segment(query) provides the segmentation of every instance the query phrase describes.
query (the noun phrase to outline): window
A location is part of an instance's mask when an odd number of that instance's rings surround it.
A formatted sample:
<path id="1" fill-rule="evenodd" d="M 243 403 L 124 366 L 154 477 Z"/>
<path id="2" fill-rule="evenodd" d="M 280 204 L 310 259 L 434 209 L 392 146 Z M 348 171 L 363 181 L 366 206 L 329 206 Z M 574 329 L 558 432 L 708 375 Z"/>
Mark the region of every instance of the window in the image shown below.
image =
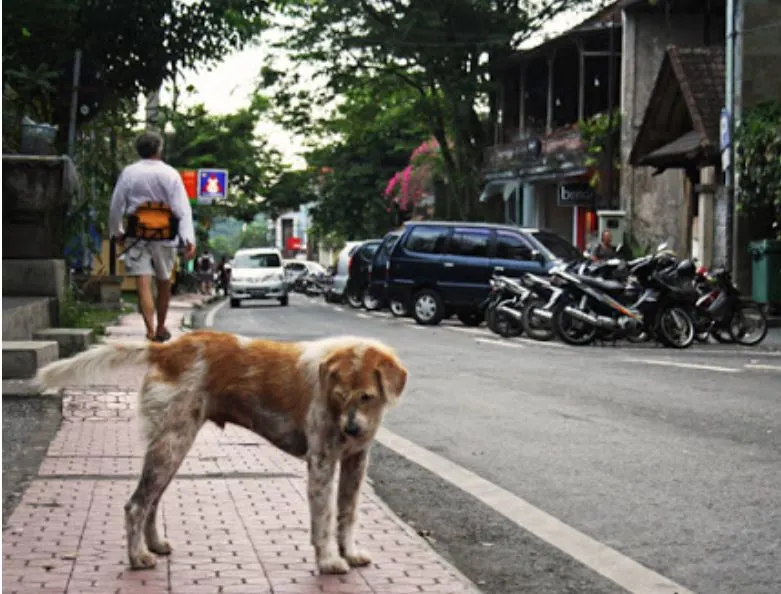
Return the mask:
<path id="1" fill-rule="evenodd" d="M 574 245 L 555 233 L 543 231 L 538 231 L 533 233 L 534 238 L 538 241 L 556 257 L 566 261 L 576 261 L 582 259 L 582 254 Z"/>
<path id="2" fill-rule="evenodd" d="M 362 247 L 359 253 L 364 260 L 371 261 L 380 244 L 378 243 L 370 243 L 372 244 L 367 244 Z"/>
<path id="3" fill-rule="evenodd" d="M 278 254 L 272 253 L 267 253 L 263 254 L 238 254 L 234 260 L 233 268 L 276 268 L 282 266 L 281 261 Z"/>
<path id="4" fill-rule="evenodd" d="M 413 252 L 435 254 L 442 253 L 444 244 L 448 231 L 447 227 L 420 226 L 413 228 L 408 237 L 405 244 L 406 249 Z"/>
<path id="5" fill-rule="evenodd" d="M 483 229 L 456 228 L 449 242 L 447 252 L 448 254 L 473 257 L 488 257 L 488 249 L 490 238 L 490 231 Z"/>
<path id="6" fill-rule="evenodd" d="M 497 231 L 496 258 L 502 259 L 527 261 L 531 259 L 531 249 L 524 239 L 520 235 L 503 231 Z"/>

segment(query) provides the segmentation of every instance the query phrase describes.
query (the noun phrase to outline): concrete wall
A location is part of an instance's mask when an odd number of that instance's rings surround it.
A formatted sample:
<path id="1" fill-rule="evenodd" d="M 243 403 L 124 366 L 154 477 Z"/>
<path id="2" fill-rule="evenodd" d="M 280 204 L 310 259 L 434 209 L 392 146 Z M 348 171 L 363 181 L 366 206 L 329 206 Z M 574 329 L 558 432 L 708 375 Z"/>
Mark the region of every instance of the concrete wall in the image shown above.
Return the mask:
<path id="1" fill-rule="evenodd" d="M 704 21 L 702 17 L 687 15 L 685 19 L 675 14 L 668 19 L 662 10 L 651 13 L 624 11 L 623 28 L 621 107 L 623 112 L 621 135 L 621 207 L 628 212 L 633 233 L 642 243 L 655 244 L 666 241 L 683 256 L 687 251 L 685 176 L 682 170 L 668 170 L 658 176 L 653 176 L 654 169 L 646 167 L 634 168 L 627 164 L 630 152 L 639 130 L 667 45 L 696 46 L 705 45 Z M 713 23 L 711 39 L 723 41 L 722 22 Z"/>

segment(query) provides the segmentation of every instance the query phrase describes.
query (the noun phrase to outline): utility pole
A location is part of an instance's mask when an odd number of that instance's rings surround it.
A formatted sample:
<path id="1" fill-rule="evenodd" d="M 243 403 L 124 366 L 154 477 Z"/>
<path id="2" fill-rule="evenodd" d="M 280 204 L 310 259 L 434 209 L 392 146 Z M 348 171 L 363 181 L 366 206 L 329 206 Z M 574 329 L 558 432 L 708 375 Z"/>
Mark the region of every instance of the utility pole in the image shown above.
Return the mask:
<path id="1" fill-rule="evenodd" d="M 735 242 L 735 229 L 737 223 L 735 213 L 734 139 L 735 119 L 735 57 L 736 19 L 735 0 L 726 0 L 726 7 L 725 82 L 725 106 L 727 146 L 723 147 L 722 164 L 724 171 L 724 182 L 727 195 L 726 236 L 725 246 L 726 250 L 726 265 L 732 269 L 733 275 L 736 273 L 737 253 Z"/>
<path id="2" fill-rule="evenodd" d="M 614 136 L 613 132 L 614 114 L 615 72 L 615 54 L 614 23 L 611 17 L 609 24 L 609 48 L 608 52 L 609 56 L 608 73 L 608 134 L 606 150 L 607 170 L 607 179 L 606 183 L 607 189 L 608 209 L 613 209 L 614 171 Z"/>

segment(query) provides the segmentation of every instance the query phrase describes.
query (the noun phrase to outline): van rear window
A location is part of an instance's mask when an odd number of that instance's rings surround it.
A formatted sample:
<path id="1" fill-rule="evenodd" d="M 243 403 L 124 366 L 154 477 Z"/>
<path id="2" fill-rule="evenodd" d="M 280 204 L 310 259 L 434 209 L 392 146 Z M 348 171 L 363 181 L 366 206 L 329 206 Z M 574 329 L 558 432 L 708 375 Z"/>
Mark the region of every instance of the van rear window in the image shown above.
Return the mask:
<path id="1" fill-rule="evenodd" d="M 437 254 L 442 253 L 448 233 L 448 229 L 444 227 L 424 226 L 417 226 L 410 231 L 405 243 L 405 248 L 410 251 L 418 253 Z"/>

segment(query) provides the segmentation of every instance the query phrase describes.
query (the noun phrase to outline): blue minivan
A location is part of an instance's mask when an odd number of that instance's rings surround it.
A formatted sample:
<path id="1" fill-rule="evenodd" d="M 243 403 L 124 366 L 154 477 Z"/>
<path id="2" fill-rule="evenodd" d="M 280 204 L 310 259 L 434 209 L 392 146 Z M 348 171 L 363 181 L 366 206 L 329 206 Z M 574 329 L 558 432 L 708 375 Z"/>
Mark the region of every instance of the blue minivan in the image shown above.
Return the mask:
<path id="1" fill-rule="evenodd" d="M 410 221 L 405 224 L 389 255 L 386 276 L 387 298 L 404 304 L 419 324 L 434 325 L 454 314 L 466 325 L 477 325 L 483 320 L 478 306 L 490 292 L 489 281 L 494 273 L 517 278 L 524 273 L 546 274 L 556 264 L 582 259 L 582 253 L 565 239 L 550 231 L 495 224 L 445 221 Z"/>

